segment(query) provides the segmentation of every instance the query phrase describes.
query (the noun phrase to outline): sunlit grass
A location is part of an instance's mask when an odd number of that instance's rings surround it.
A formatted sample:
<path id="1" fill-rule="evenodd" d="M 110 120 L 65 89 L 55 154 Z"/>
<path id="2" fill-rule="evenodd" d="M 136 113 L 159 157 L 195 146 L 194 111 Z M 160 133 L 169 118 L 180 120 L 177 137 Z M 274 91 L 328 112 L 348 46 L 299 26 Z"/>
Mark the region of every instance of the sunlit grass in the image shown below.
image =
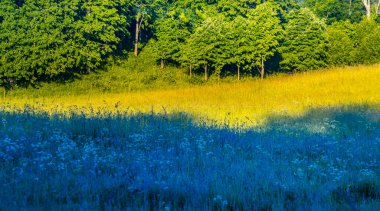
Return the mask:
<path id="1" fill-rule="evenodd" d="M 291 75 L 270 77 L 263 81 L 253 79 L 248 81 L 216 85 L 208 85 L 168 90 L 145 91 L 132 93 L 127 92 L 114 94 L 94 94 L 90 92 L 86 94 L 67 96 L 29 97 L 28 93 L 21 97 L 16 97 L 1 99 L 1 104 L 22 109 L 26 104 L 34 108 L 52 112 L 63 112 L 77 108 L 78 112 L 83 112 L 88 114 L 106 111 L 111 112 L 121 111 L 151 113 L 164 113 L 185 112 L 193 116 L 197 119 L 208 119 L 208 121 L 215 121 L 221 124 L 254 126 L 265 122 L 268 116 L 283 114 L 294 116 L 299 116 L 311 108 L 352 105 L 360 105 L 364 104 L 374 106 L 380 102 L 380 64 L 372 66 L 364 66 L 344 68 L 338 68 L 320 71 L 301 73 Z"/>

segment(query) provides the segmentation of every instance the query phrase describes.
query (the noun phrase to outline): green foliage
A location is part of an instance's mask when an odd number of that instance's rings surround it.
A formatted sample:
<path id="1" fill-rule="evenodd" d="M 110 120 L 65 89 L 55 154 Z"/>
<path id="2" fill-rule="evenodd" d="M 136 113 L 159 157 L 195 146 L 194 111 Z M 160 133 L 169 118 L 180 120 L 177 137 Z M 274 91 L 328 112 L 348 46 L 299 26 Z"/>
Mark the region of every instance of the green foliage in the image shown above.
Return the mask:
<path id="1" fill-rule="evenodd" d="M 264 64 L 268 67 L 277 70 L 293 71 L 315 69 L 329 65 L 349 65 L 365 63 L 374 63 L 380 61 L 378 16 L 373 12 L 373 21 L 361 21 L 366 12 L 360 0 L 280 0 L 276 1 L 252 0 L 181 0 L 177 1 L 155 0 L 35 0 L 16 1 L 12 0 L 1 0 L 0 5 L 0 85 L 12 90 L 19 85 L 36 85 L 41 81 L 64 81 L 79 74 L 95 72 L 117 56 L 125 56 L 135 46 L 135 56 L 141 57 L 137 61 L 141 66 L 161 64 L 161 69 L 165 66 L 182 66 L 196 72 L 201 68 L 219 76 L 224 74 L 242 70 L 253 72 L 260 66 L 260 76 L 264 76 Z M 373 11 L 377 7 L 372 0 Z"/>
<path id="2" fill-rule="evenodd" d="M 365 14 L 365 11 L 362 4 L 361 0 L 305 0 L 306 5 L 320 17 L 325 18 L 328 24 L 338 21 L 347 20 L 354 22 L 360 22 Z"/>
<path id="3" fill-rule="evenodd" d="M 242 16 L 246 17 L 247 13 L 253 8 L 257 6 L 257 5 L 261 3 L 261 0 L 220 0 L 219 2 L 218 0 L 217 8 L 218 12 L 223 14 L 223 15 L 229 19 L 233 19 L 237 17 L 238 16 Z"/>
<path id="4" fill-rule="evenodd" d="M 174 11 L 169 13 L 169 17 L 165 17 L 157 21 L 155 27 L 155 35 L 158 39 L 153 43 L 156 53 L 157 51 L 157 56 L 163 63 L 165 60 L 174 61 L 178 61 L 180 56 L 179 52 L 181 44 L 185 41 L 186 37 L 188 37 L 190 33 L 186 26 L 187 20 L 183 13 L 177 13 Z"/>
<path id="5" fill-rule="evenodd" d="M 125 93 L 158 89 L 173 89 L 183 87 L 187 87 L 193 84 L 200 84 L 204 83 L 201 76 L 194 75 L 190 78 L 188 75 L 186 70 L 169 65 L 162 69 L 158 66 L 155 65 L 155 61 L 150 59 L 150 53 L 147 48 L 144 48 L 138 58 L 139 59 L 135 59 L 132 54 L 128 59 L 121 62 L 121 63 L 108 66 L 106 70 L 101 70 L 88 74 L 78 76 L 77 80 L 66 81 L 65 83 L 59 82 L 43 82 L 39 83 L 36 89 L 30 90 L 27 88 L 21 87 L 11 92 L 7 93 L 7 97 L 20 97 L 24 96 L 31 97 L 68 96 L 87 95 L 93 95 L 105 93 Z"/>
<path id="6" fill-rule="evenodd" d="M 266 2 L 257 6 L 248 16 L 248 27 L 249 27 L 246 31 L 247 35 L 247 39 L 250 44 L 245 46 L 247 51 L 251 51 L 245 59 L 249 66 L 261 66 L 263 61 L 264 62 L 271 57 L 272 57 L 277 50 L 279 43 L 280 39 L 282 39 L 283 31 L 280 25 L 280 21 L 278 17 L 278 10 L 277 5 L 270 2 Z"/>
<path id="7" fill-rule="evenodd" d="M 222 16 L 217 17 L 208 17 L 200 26 L 196 28 L 194 33 L 188 38 L 187 42 L 184 46 L 184 50 L 188 50 L 192 53 L 187 57 L 193 57 L 189 62 L 194 62 L 194 66 L 198 66 L 207 64 L 212 63 L 215 59 L 215 49 L 218 44 L 220 44 L 223 35 L 221 34 L 222 26 L 224 25 L 224 21 Z"/>
<path id="8" fill-rule="evenodd" d="M 247 56 L 249 52 L 250 49 L 254 50 L 255 49 L 248 47 L 252 44 L 249 43 L 250 41 L 248 37 L 250 32 L 254 32 L 253 31 L 249 31 L 249 27 L 251 26 L 246 18 L 241 17 L 243 16 L 237 16 L 231 23 L 231 29 L 227 35 L 229 35 L 228 40 L 232 41 L 235 47 L 232 49 L 230 49 L 231 53 L 230 62 L 236 64 L 239 68 L 247 62 Z"/>
<path id="9" fill-rule="evenodd" d="M 357 63 L 363 63 L 368 64 L 378 62 L 380 61 L 380 28 L 379 24 L 378 24 L 373 21 L 364 21 L 356 25 L 356 34 L 355 41 L 357 44 L 358 51 L 357 52 Z"/>
<path id="10" fill-rule="evenodd" d="M 9 0 L 0 2 L 1 16 L 3 20 L 0 24 L 0 52 L 1 56 L 0 77 L 0 84 L 13 86 L 10 82 L 24 84 L 33 83 L 37 80 L 53 78 L 62 74 L 70 74 L 74 72 L 79 72 L 84 70 L 88 72 L 99 67 L 116 47 L 120 40 L 128 35 L 127 11 L 124 9 L 127 3 L 123 0 L 113 1 L 109 0 L 95 1 L 90 2 L 78 0 L 70 1 L 66 0 L 58 1 L 48 0 L 26 1 L 20 6 Z"/>
<path id="11" fill-rule="evenodd" d="M 105 56 L 113 51 L 120 40 L 128 34 L 126 27 L 128 26 L 127 18 L 128 18 L 125 7 L 128 6 L 127 1 L 121 0 L 114 1 L 112 0 L 105 0 L 85 2 L 81 5 L 81 12 L 85 12 L 79 21 L 75 21 L 73 25 L 73 30 L 77 32 L 72 40 L 77 42 L 76 50 L 79 50 L 80 60 L 86 68 L 90 68 L 93 69 L 97 67 L 102 63 Z"/>
<path id="12" fill-rule="evenodd" d="M 207 32 L 203 35 L 206 37 L 201 37 L 202 33 L 198 34 L 200 39 L 207 45 L 198 47 L 201 47 L 198 49 L 202 49 L 202 47 L 206 47 L 206 49 L 209 49 L 209 52 L 206 52 L 206 56 L 208 54 L 209 61 L 212 63 L 215 69 L 215 73 L 219 76 L 224 66 L 230 63 L 230 59 L 232 54 L 231 50 L 234 50 L 234 45 L 233 40 L 229 39 L 228 35 L 233 29 L 230 24 L 227 20 L 225 20 L 224 16 L 215 16 L 217 17 L 207 19 L 204 23 L 203 28 Z M 212 42 L 207 43 L 205 38 Z"/>
<path id="13" fill-rule="evenodd" d="M 356 45 L 358 44 L 354 41 L 355 29 L 355 25 L 347 21 L 343 22 L 337 22 L 332 25 L 327 27 L 326 36 L 328 43 L 328 63 L 335 66 L 344 65 L 349 65 L 357 63 L 357 57 L 356 59 L 357 50 Z"/>
<path id="14" fill-rule="evenodd" d="M 280 50 L 283 59 L 280 63 L 283 70 L 290 71 L 294 71 L 314 69 L 327 66 L 327 47 L 326 40 L 324 36 L 325 26 L 324 22 L 317 17 L 307 8 L 302 9 L 290 12 L 289 22 L 285 24 L 285 38 Z"/>
<path id="15" fill-rule="evenodd" d="M 225 17 L 224 13 L 219 13 L 206 18 L 182 47 L 181 58 L 183 63 L 189 63 L 197 67 L 207 64 L 211 64 L 215 68 L 215 72 L 219 75 L 224 66 L 231 64 L 235 64 L 240 67 L 243 65 L 250 69 L 257 66 L 261 66 L 262 62 L 273 56 L 276 51 L 283 33 L 278 16 L 278 5 L 267 1 L 266 3 L 260 4 L 255 9 L 246 9 L 245 17 L 238 15 L 234 18 L 228 17 L 229 13 Z"/>
<path id="16" fill-rule="evenodd" d="M 326 36 L 329 44 L 328 43 L 329 65 L 341 65 L 364 64 L 368 64 L 375 63 L 380 61 L 380 26 L 376 22 L 372 21 L 365 21 L 358 23 L 353 24 L 346 21 L 347 22 L 339 22 L 335 23 L 327 28 Z"/>

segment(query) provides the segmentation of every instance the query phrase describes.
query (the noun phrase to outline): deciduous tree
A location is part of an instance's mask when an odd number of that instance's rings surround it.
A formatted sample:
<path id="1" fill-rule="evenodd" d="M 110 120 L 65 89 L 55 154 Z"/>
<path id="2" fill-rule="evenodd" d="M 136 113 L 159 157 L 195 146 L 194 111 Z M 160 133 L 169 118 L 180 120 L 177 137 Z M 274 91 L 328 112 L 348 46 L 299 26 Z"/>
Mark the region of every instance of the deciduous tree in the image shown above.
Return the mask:
<path id="1" fill-rule="evenodd" d="M 282 56 L 282 60 L 280 64 L 283 70 L 292 71 L 315 69 L 327 66 L 327 44 L 324 36 L 325 26 L 324 22 L 321 20 L 307 8 L 302 9 L 290 12 L 289 22 L 285 24 L 285 34 L 284 41 L 279 49 Z"/>
<path id="2" fill-rule="evenodd" d="M 128 2 L 121 0 L 112 1 L 108 0 L 97 1 L 65 0 L 60 1 L 46 0 L 26 1 L 22 4 L 9 0 L 0 1 L 0 15 L 2 20 L 0 24 L 0 53 L 1 57 L 0 76 L 1 83 L 10 86 L 17 83 L 32 83 L 38 80 L 50 79 L 62 74 L 70 74 L 84 70 L 88 72 L 100 66 L 105 60 L 116 48 L 121 39 L 128 35 L 127 27 L 128 13 L 125 9 Z"/>

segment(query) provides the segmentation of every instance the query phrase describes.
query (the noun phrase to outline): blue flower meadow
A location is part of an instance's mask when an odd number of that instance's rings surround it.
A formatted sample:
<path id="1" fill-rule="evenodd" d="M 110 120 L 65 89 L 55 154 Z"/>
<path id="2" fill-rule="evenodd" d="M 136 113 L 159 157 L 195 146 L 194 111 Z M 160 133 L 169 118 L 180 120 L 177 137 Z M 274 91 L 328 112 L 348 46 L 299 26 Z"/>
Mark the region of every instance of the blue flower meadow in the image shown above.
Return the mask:
<path id="1" fill-rule="evenodd" d="M 239 130 L 217 125 L 195 123 L 190 116 L 180 113 L 170 115 L 148 114 L 108 114 L 97 117 L 86 116 L 74 113 L 69 117 L 36 112 L 29 110 L 14 112 L 0 112 L 0 210 L 15 209 L 136 210 L 176 210 L 180 209 L 247 210 L 334 210 L 338 209 L 369 210 L 380 209 L 380 114 L 362 105 L 361 107 L 317 108 L 300 117 L 279 116 L 270 118 L 265 125 L 250 129 Z"/>

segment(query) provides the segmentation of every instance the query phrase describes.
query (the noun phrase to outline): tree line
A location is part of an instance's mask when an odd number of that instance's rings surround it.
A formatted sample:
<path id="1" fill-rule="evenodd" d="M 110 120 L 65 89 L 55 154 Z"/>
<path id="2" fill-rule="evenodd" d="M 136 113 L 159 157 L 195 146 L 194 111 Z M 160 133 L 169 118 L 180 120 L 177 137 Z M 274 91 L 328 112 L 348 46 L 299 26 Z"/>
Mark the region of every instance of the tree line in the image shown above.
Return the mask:
<path id="1" fill-rule="evenodd" d="M 256 73 L 263 79 L 268 71 L 298 71 L 314 69 L 331 66 L 380 62 L 380 37 L 379 12 L 380 0 L 223 0 L 44 0 L 1 0 L 0 5 L 0 85 L 12 89 L 18 85 L 32 85 L 41 81 L 64 80 L 76 74 L 89 73 L 108 63 L 115 57 L 131 52 L 138 58 L 141 50 L 150 56 L 163 68 L 168 64 L 187 67 L 190 75 L 202 71 L 206 81 L 211 73 L 219 76 L 225 69 L 234 70 L 239 80 L 242 73 Z"/>

